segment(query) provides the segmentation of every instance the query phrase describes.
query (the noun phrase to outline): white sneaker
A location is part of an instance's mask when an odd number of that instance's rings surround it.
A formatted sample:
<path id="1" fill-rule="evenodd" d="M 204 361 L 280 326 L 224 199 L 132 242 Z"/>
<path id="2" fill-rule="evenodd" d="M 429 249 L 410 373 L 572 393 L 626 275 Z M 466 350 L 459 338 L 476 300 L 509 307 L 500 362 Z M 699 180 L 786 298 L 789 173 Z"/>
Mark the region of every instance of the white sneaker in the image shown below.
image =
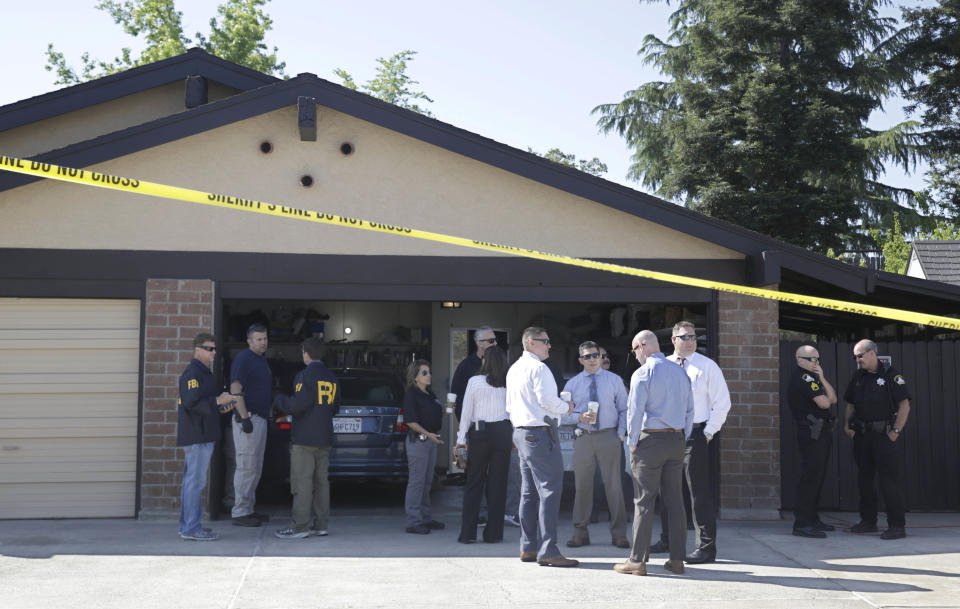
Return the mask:
<path id="1" fill-rule="evenodd" d="M 308 533 L 312 536 L 319 536 L 323 537 L 328 535 L 328 531 L 323 529 L 311 529 Z"/>
<path id="2" fill-rule="evenodd" d="M 291 527 L 287 527 L 289 528 L 280 529 L 275 532 L 275 537 L 283 539 L 302 539 L 307 537 L 311 534 L 306 531 L 296 531 Z"/>
<path id="3" fill-rule="evenodd" d="M 505 515 L 504 520 L 505 524 L 516 527 L 520 527 L 520 522 L 518 516 L 514 515 Z"/>

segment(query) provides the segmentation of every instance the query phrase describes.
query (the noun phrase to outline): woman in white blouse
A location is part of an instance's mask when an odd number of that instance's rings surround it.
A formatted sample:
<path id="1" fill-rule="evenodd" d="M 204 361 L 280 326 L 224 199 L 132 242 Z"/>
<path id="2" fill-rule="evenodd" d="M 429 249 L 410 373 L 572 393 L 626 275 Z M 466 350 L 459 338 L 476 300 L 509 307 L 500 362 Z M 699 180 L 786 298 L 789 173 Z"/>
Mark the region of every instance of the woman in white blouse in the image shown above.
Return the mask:
<path id="1" fill-rule="evenodd" d="M 466 485 L 462 513 L 462 522 L 458 541 L 462 543 L 472 543 L 476 541 L 481 496 L 485 487 L 488 510 L 488 522 L 483 534 L 483 541 L 490 543 L 502 542 L 508 472 L 509 468 L 513 429 L 506 411 L 506 388 L 507 356 L 499 347 L 490 347 L 485 351 L 480 372 L 469 380 L 464 395 L 463 407 L 457 439 L 457 447 L 467 447 Z"/>

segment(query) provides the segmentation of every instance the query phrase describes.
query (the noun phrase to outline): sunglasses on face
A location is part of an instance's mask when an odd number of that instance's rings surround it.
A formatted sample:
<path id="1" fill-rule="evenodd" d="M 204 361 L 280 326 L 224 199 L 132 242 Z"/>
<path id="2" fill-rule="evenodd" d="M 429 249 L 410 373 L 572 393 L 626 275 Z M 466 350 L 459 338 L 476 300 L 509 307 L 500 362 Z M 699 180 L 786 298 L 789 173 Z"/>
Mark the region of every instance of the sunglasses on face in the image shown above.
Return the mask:
<path id="1" fill-rule="evenodd" d="M 548 346 L 551 344 L 549 338 L 532 338 L 531 340 L 543 343 L 543 344 Z"/>
<path id="2" fill-rule="evenodd" d="M 696 335 L 694 334 L 688 334 L 686 335 L 675 335 L 674 338 L 679 339 L 683 341 L 689 341 L 696 340 Z"/>
<path id="3" fill-rule="evenodd" d="M 818 363 L 819 361 L 819 357 L 812 357 L 800 356 L 800 359 L 806 360 L 814 363 Z"/>
<path id="4" fill-rule="evenodd" d="M 494 337 L 495 338 L 490 338 L 478 339 L 477 342 L 480 343 L 486 343 L 490 344 L 495 343 L 497 339 Z"/>
<path id="5" fill-rule="evenodd" d="M 201 345 L 198 348 L 202 349 L 208 352 L 212 352 L 216 351 L 216 347 L 214 346 Z"/>
<path id="6" fill-rule="evenodd" d="M 589 353 L 580 355 L 581 358 L 586 360 L 595 359 L 603 357 L 600 353 L 596 352 L 592 353 Z"/>

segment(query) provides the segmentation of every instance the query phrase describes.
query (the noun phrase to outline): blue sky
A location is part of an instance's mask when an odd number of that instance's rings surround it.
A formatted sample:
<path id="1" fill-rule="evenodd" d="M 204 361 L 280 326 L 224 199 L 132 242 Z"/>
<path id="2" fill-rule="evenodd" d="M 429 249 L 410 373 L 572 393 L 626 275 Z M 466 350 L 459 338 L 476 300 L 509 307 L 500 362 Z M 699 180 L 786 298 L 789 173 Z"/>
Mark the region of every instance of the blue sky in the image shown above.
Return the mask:
<path id="1" fill-rule="evenodd" d="M 290 76 L 306 71 L 339 83 L 332 70 L 343 67 L 360 83 L 374 75 L 375 59 L 409 48 L 419 53 L 407 72 L 435 102 L 427 105 L 438 119 L 522 149 L 530 147 L 542 152 L 554 146 L 583 158 L 598 157 L 610 167 L 605 177 L 643 191 L 639 184 L 626 181 L 630 153 L 619 136 L 599 134 L 590 109 L 600 103 L 620 101 L 625 91 L 660 77 L 635 54 L 646 34 L 666 36 L 671 7 L 664 3 L 641 3 L 637 0 L 553 0 L 549 3 L 518 0 L 486 0 L 482 2 L 457 2 L 449 0 L 375 1 L 313 1 L 275 0 L 265 7 L 275 22 L 267 43 L 276 46 Z M 52 41 L 76 68 L 82 51 L 102 59 L 112 59 L 124 45 L 138 50 L 138 41 L 125 34 L 106 13 L 95 10 L 96 0 L 50 0 L 12 3 L 4 9 L 4 36 L 0 38 L 0 56 L 4 57 L 0 105 L 55 90 L 54 74 L 44 70 L 46 44 Z M 187 35 L 208 31 L 208 19 L 215 14 L 218 0 L 178 1 Z M 884 127 L 903 119 L 900 100 L 893 100 L 873 119 L 873 127 Z M 923 177 L 891 169 L 887 179 L 892 185 L 921 188 Z"/>

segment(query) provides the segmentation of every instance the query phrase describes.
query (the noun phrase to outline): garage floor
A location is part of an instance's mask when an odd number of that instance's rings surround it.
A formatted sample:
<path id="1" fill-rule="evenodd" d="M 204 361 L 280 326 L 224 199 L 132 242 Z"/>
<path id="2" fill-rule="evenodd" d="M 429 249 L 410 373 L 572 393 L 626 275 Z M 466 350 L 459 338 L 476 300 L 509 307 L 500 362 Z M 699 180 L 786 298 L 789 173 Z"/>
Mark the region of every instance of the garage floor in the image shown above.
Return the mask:
<path id="1" fill-rule="evenodd" d="M 76 607 L 121 608 L 216 608 L 384 607 L 395 608 L 552 607 L 622 608 L 626 605 L 648 607 L 779 608 L 957 607 L 960 594 L 960 514 L 909 514 L 908 539 L 891 542 L 839 532 L 822 541 L 791 537 L 791 522 L 720 522 L 720 560 L 716 564 L 689 567 L 683 576 L 668 575 L 660 566 L 664 557 L 653 558 L 648 578 L 619 575 L 611 569 L 626 553 L 607 545 L 603 524 L 592 527 L 596 545 L 568 552 L 583 562 L 579 569 L 560 570 L 519 562 L 519 529 L 507 527 L 505 543 L 464 545 L 456 543 L 461 487 L 449 487 L 434 493 L 437 515 L 449 528 L 423 537 L 404 534 L 402 505 L 384 508 L 334 507 L 330 537 L 288 541 L 273 538 L 273 530 L 286 524 L 288 513 L 277 513 L 266 528 L 246 529 L 219 522 L 212 525 L 224 538 L 211 544 L 178 540 L 175 520 L 94 520 L 0 521 L 0 606 L 20 609 Z M 855 514 L 824 514 L 828 522 L 852 524 Z M 566 541 L 572 530 L 568 513 L 561 516 L 560 536 Z"/>

